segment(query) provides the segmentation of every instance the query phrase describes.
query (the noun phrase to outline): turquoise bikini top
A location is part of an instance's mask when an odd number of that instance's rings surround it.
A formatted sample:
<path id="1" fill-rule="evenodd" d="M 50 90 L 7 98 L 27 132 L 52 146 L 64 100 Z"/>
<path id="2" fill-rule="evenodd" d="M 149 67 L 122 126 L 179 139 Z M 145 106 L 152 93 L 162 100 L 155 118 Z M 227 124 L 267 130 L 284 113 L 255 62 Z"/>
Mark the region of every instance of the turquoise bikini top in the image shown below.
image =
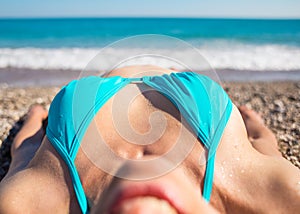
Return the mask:
<path id="1" fill-rule="evenodd" d="M 88 213 L 88 203 L 74 162 L 83 137 L 90 123 L 101 107 L 114 95 L 122 88 L 129 84 L 138 81 L 143 83 L 159 92 L 171 100 L 174 105 L 178 108 L 185 119 L 206 148 L 208 152 L 208 156 L 203 191 L 203 197 L 206 201 L 210 200 L 213 182 L 215 157 L 216 151 L 226 125 L 229 119 L 232 109 L 232 103 L 228 96 L 221 86 L 207 77 L 202 75 L 190 72 L 183 72 L 181 73 L 165 74 L 161 76 L 145 76 L 141 78 L 126 78 L 118 76 L 105 78 L 94 76 L 87 77 L 73 81 L 61 89 L 54 99 L 49 110 L 48 125 L 46 133 L 49 140 L 65 162 L 68 167 L 71 178 L 72 178 L 73 186 L 79 205 L 83 213 Z"/>

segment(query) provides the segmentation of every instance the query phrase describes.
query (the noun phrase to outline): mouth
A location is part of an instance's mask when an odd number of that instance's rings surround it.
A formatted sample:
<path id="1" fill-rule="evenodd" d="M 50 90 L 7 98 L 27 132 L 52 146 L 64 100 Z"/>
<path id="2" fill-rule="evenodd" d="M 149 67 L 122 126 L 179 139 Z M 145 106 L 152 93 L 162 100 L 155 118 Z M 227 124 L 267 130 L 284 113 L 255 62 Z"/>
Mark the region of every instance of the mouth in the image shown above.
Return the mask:
<path id="1" fill-rule="evenodd" d="M 180 214 L 184 213 L 178 196 L 173 189 L 168 188 L 164 185 L 160 184 L 142 183 L 133 183 L 135 184 L 123 185 L 117 190 L 115 198 L 110 208 L 108 213 L 114 214 L 115 213 L 161 213 Z"/>

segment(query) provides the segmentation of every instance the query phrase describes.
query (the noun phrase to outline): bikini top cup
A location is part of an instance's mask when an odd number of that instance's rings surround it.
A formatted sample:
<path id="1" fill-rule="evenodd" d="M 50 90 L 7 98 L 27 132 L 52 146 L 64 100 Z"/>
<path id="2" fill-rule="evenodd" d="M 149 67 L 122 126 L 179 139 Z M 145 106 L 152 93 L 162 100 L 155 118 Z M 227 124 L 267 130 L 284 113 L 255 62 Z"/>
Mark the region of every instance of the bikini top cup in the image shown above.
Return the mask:
<path id="1" fill-rule="evenodd" d="M 147 76 L 140 78 L 126 78 L 118 76 L 105 78 L 94 76 L 87 77 L 73 81 L 61 89 L 52 102 L 50 107 L 46 135 L 53 146 L 61 156 L 67 165 L 71 176 L 75 193 L 80 207 L 83 213 L 88 213 L 88 203 L 77 171 L 74 162 L 82 139 L 90 123 L 99 110 L 112 96 L 129 83 L 142 82 L 165 96 L 177 107 L 184 118 L 207 149 L 208 154 L 203 191 L 203 197 L 206 201 L 210 200 L 212 188 L 214 172 L 214 164 L 216 151 L 226 125 L 229 119 L 232 109 L 232 103 L 228 96 L 221 86 L 207 77 L 202 75 L 190 72 L 166 74 L 160 76 Z"/>

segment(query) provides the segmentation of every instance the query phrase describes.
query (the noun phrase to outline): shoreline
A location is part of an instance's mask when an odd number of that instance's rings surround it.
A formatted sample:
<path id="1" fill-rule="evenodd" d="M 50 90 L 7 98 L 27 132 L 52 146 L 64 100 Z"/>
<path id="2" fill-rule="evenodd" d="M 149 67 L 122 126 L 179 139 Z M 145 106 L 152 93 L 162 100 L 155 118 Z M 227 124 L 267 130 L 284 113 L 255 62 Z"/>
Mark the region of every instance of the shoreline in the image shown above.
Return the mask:
<path id="1" fill-rule="evenodd" d="M 0 86 L 5 87 L 39 87 L 60 86 L 64 85 L 74 79 L 77 79 L 82 76 L 82 72 L 79 70 L 47 70 L 35 69 L 13 68 L 0 68 Z M 215 71 L 222 82 L 281 82 L 290 81 L 295 82 L 300 81 L 300 70 L 282 71 L 265 71 L 243 70 L 224 69 Z M 97 72 L 91 72 L 88 74 L 97 75 Z"/>

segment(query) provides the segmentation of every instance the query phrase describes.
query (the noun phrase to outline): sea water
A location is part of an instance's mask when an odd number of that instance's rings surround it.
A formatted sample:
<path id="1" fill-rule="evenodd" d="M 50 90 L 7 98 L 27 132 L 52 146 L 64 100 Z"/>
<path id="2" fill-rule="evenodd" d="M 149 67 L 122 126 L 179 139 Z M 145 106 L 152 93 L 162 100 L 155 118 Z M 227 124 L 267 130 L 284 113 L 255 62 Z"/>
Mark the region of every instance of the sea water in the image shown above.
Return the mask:
<path id="1" fill-rule="evenodd" d="M 104 47 L 112 43 L 130 36 L 145 34 L 160 34 L 175 37 L 188 43 L 197 48 L 214 69 L 223 70 L 221 69 L 240 71 L 290 71 L 300 70 L 300 20 L 270 20 L 248 19 L 217 19 L 183 18 L 63 18 L 65 19 L 56 18 L 52 19 L 0 19 L 0 69 L 11 68 L 44 69 L 44 71 L 51 70 L 82 70 L 92 58 Z M 108 49 L 104 56 L 108 59 L 122 58 L 133 48 L 129 45 L 128 47 Z M 180 56 L 190 60 L 190 68 L 195 69 L 199 68 L 198 60 L 187 50 L 176 50 Z M 164 47 L 165 56 L 174 51 L 173 47 Z M 101 64 L 105 70 L 110 65 L 110 59 Z M 151 52 L 145 48 L 144 53 Z M 145 63 L 152 64 L 151 60 Z"/>

